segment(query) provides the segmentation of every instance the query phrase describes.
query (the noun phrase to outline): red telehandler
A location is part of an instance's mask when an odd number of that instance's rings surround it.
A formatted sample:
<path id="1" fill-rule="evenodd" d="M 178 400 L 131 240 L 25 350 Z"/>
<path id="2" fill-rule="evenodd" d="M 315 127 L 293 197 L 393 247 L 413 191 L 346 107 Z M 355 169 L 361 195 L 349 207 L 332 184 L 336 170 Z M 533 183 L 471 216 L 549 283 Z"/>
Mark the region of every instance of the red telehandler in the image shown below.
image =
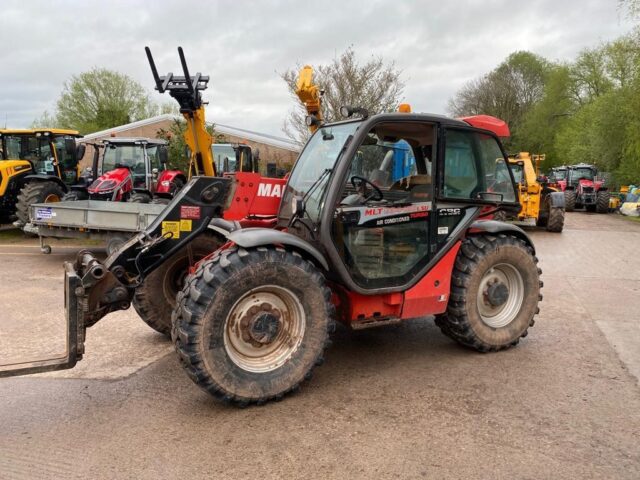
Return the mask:
<path id="1" fill-rule="evenodd" d="M 148 229 L 134 237 L 102 263 L 88 252 L 79 252 L 76 262 L 65 262 L 65 300 L 68 330 L 68 352 L 61 358 L 3 368 L 3 376 L 73 367 L 84 353 L 85 331 L 110 312 L 129 308 L 138 290 L 177 253 L 204 236 L 220 237 L 221 243 L 192 268 L 175 300 L 170 333 L 179 358 L 189 377 L 214 397 L 243 406 L 281 398 L 311 377 L 314 367 L 321 364 L 336 320 L 354 329 L 378 327 L 432 314 L 443 333 L 461 344 L 481 352 L 497 351 L 516 345 L 534 323 L 542 285 L 533 244 L 524 231 L 513 225 L 479 218 L 489 208 L 504 208 L 516 214 L 520 208 L 515 184 L 499 139 L 490 123 L 471 117 L 464 121 L 430 114 L 392 113 L 369 116 L 365 109 L 344 107 L 345 121 L 320 124 L 305 146 L 272 209 L 261 209 L 260 215 L 272 214 L 276 220 L 260 218 L 249 210 L 238 221 L 230 214 L 237 205 L 255 205 L 261 178 L 241 173 L 228 177 L 193 177 Z M 416 173 L 386 185 L 378 181 L 389 143 L 408 142 L 416 159 Z M 189 76 L 184 64 L 185 77 L 157 76 L 157 84 L 184 103 L 198 101 L 202 75 Z"/>

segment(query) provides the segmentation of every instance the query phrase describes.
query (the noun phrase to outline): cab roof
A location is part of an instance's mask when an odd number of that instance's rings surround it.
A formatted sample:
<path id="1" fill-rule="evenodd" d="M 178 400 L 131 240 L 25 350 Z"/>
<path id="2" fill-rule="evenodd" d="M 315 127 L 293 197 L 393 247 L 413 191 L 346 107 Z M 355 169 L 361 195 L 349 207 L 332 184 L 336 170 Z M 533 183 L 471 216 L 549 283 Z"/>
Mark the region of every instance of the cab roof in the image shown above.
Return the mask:
<path id="1" fill-rule="evenodd" d="M 160 139 L 141 137 L 110 137 L 101 140 L 100 142 L 104 143 L 121 144 L 138 144 L 161 145 L 167 145 L 168 143 L 166 140 Z"/>
<path id="2" fill-rule="evenodd" d="M 340 124 L 355 121 L 366 121 L 370 119 L 386 119 L 390 121 L 418 121 L 436 123 L 449 126 L 468 127 L 476 128 L 493 132 L 497 137 L 509 137 L 510 133 L 508 125 L 501 119 L 487 115 L 477 115 L 459 118 L 452 118 L 445 115 L 425 113 L 405 113 L 393 112 L 373 115 L 365 119 L 357 118 L 348 118 L 343 121 L 335 122 L 325 125 Z"/>
<path id="3" fill-rule="evenodd" d="M 74 130 L 65 129 L 47 128 L 37 128 L 35 129 L 0 129 L 0 135 L 32 135 L 36 133 L 49 133 L 55 135 L 68 135 L 78 137 L 83 137 L 78 131 Z"/>

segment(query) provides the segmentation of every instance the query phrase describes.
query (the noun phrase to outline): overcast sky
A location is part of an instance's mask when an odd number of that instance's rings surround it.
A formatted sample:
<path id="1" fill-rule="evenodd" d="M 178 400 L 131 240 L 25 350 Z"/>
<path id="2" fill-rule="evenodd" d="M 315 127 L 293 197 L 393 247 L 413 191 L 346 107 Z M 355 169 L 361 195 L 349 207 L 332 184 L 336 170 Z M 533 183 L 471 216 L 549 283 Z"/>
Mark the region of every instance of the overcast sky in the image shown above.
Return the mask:
<path id="1" fill-rule="evenodd" d="M 447 100 L 467 81 L 491 70 L 514 50 L 529 50 L 553 60 L 571 60 L 579 51 L 629 32 L 633 26 L 618 9 L 618 0 L 442 1 L 267 1 L 110 1 L 1 1 L 0 54 L 0 126 L 26 127 L 45 110 L 52 111 L 65 80 L 96 65 L 126 73 L 152 91 L 153 82 L 144 53 L 144 45 L 151 46 L 160 74 L 180 71 L 176 47 L 183 46 L 191 70 L 212 76 L 204 98 L 209 101 L 207 120 L 282 136 L 282 124 L 293 102 L 278 74 L 297 63 L 325 64 L 352 44 L 361 60 L 376 54 L 402 68 L 406 82 L 405 100 L 412 104 L 414 111 L 445 113 Z M 153 92 L 153 100 L 173 100 Z"/>

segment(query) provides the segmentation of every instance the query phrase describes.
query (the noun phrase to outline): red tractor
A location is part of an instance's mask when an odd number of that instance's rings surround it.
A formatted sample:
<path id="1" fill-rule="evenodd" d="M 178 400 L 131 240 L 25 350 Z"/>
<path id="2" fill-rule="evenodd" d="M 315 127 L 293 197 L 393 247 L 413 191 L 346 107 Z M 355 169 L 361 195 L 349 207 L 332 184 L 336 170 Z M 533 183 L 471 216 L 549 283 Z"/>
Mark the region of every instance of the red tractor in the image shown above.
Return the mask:
<path id="1" fill-rule="evenodd" d="M 355 330 L 399 323 L 412 318 L 432 316 L 444 334 L 463 345 L 484 353 L 514 347 L 535 322 L 542 284 L 533 244 L 524 231 L 513 225 L 480 218 L 490 209 L 506 209 L 516 215 L 520 209 L 516 184 L 507 165 L 507 157 L 491 123 L 473 117 L 457 120 L 438 115 L 395 113 L 368 116 L 366 110 L 344 107 L 345 121 L 320 124 L 305 146 L 286 183 L 268 183 L 257 174 L 240 172 L 230 177 L 193 177 L 148 229 L 136 236 L 102 262 L 86 251 L 79 253 L 76 263 L 65 263 L 65 296 L 68 331 L 66 357 L 0 369 L 3 376 L 74 367 L 84 352 L 85 330 L 111 312 L 124 309 L 151 296 L 168 311 L 172 305 L 162 293 L 163 280 L 152 275 L 164 270 L 164 279 L 181 281 L 171 316 L 148 318 L 160 310 L 136 308 L 144 320 L 169 331 L 179 359 L 191 379 L 214 397 L 243 406 L 282 398 L 312 376 L 313 368 L 322 363 L 336 320 Z M 409 145 L 415 158 L 415 171 L 405 178 L 386 183 L 379 182 L 391 144 Z M 185 77 L 161 76 L 157 82 L 195 111 L 202 105 L 198 91 L 202 75 L 189 76 L 184 63 Z M 189 275 L 180 277 L 180 269 L 170 270 L 176 258 L 188 258 Z M 209 252 L 199 260 L 193 254 L 192 246 L 209 240 Z"/>
<path id="2" fill-rule="evenodd" d="M 585 208 L 588 212 L 608 213 L 610 193 L 603 179 L 597 179 L 598 171 L 595 166 L 586 164 L 579 164 L 566 167 L 566 177 L 556 181 L 565 194 L 565 209 L 570 212 L 576 209 Z"/>
<path id="3" fill-rule="evenodd" d="M 95 149 L 92 168 L 95 180 L 89 186 L 80 184 L 72 186 L 70 192 L 65 195 L 63 201 L 81 200 L 85 199 L 145 203 L 155 202 L 160 203 L 168 203 L 169 199 L 185 185 L 187 178 L 183 171 L 167 169 L 167 142 L 161 139 L 113 137 L 92 145 Z"/>

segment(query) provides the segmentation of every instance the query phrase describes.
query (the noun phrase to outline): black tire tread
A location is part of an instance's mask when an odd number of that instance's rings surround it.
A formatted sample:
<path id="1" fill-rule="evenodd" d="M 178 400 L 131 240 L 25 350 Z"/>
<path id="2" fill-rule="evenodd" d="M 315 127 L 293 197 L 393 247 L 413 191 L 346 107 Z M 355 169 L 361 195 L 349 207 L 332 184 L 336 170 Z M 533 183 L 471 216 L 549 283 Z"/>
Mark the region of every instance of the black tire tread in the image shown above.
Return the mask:
<path id="1" fill-rule="evenodd" d="M 596 209 L 597 213 L 609 213 L 609 207 L 610 193 L 607 191 L 599 191 L 597 194 L 597 198 Z"/>
<path id="2" fill-rule="evenodd" d="M 565 210 L 568 212 L 572 212 L 575 210 L 576 206 L 576 195 L 575 191 L 571 190 L 565 190 L 564 194 L 565 196 Z"/>
<path id="3" fill-rule="evenodd" d="M 29 221 L 29 207 L 33 204 L 43 202 L 42 192 L 48 189 L 52 191 L 56 190 L 61 200 L 65 193 L 65 192 L 57 183 L 50 181 L 30 181 L 21 190 L 17 198 L 16 211 L 16 215 L 19 221 L 25 224 Z"/>
<path id="4" fill-rule="evenodd" d="M 551 207 L 550 209 L 546 227 L 547 231 L 557 233 L 562 232 L 564 224 L 565 214 L 564 208 L 560 207 Z"/>
<path id="5" fill-rule="evenodd" d="M 504 245 L 516 245 L 527 250 L 537 266 L 538 260 L 531 248 L 522 240 L 511 235 L 500 234 L 496 235 L 485 235 L 468 237 L 463 242 L 456 259 L 452 275 L 449 305 L 446 313 L 435 317 L 435 323 L 441 330 L 443 334 L 463 345 L 481 352 L 493 352 L 510 348 L 518 344 L 520 338 L 526 337 L 529 328 L 533 326 L 535 314 L 539 313 L 539 309 L 536 310 L 527 327 L 518 338 L 508 345 L 496 346 L 484 343 L 475 335 L 469 324 L 465 311 L 465 303 L 468 296 L 466 290 L 471 272 L 475 269 L 481 258 L 490 252 Z M 542 272 L 538 267 L 538 277 Z M 540 289 L 543 283 L 539 281 Z M 538 300 L 542 300 L 541 293 Z"/>
<path id="6" fill-rule="evenodd" d="M 314 367 L 324 363 L 323 353 L 331 344 L 329 336 L 335 329 L 335 308 L 331 300 L 331 290 L 327 287 L 323 276 L 315 266 L 296 252 L 292 252 L 281 248 L 261 247 L 250 250 L 235 247 L 218 253 L 213 257 L 200 265 L 195 273 L 187 279 L 184 289 L 178 294 L 176 307 L 172 315 L 172 338 L 181 363 L 189 377 L 201 388 L 216 398 L 228 403 L 235 404 L 242 407 L 252 404 L 263 404 L 272 400 L 279 400 L 285 395 L 297 390 L 302 382 L 310 380 Z M 255 262 L 264 261 L 266 255 L 271 262 L 281 260 L 286 256 L 293 258 L 296 266 L 306 271 L 312 278 L 313 282 L 321 286 L 329 317 L 323 347 L 310 370 L 306 373 L 303 380 L 293 385 L 287 390 L 277 395 L 252 399 L 240 398 L 225 390 L 213 381 L 202 366 L 203 362 L 198 349 L 198 327 L 201 323 L 201 315 L 205 313 L 206 301 L 212 291 L 222 285 L 237 268 Z"/>

